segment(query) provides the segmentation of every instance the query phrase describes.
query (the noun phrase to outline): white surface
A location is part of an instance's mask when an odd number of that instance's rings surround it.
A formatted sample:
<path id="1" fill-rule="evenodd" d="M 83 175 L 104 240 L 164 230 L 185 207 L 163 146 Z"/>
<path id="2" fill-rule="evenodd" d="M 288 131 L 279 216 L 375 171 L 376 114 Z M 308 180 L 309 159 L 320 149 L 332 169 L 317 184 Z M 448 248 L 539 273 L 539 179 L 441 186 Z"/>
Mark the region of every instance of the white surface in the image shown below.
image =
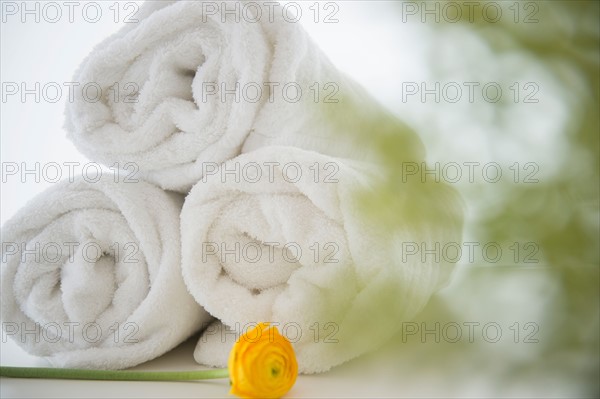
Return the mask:
<path id="1" fill-rule="evenodd" d="M 541 361 L 542 349 L 552 333 L 552 326 L 544 323 L 542 318 L 544 307 L 553 305 L 544 300 L 553 293 L 552 274 L 547 268 L 526 268 L 514 269 L 509 272 L 488 267 L 465 267 L 458 274 L 454 282 L 431 301 L 420 319 L 415 320 L 421 331 L 423 325 L 433 331 L 436 322 L 440 323 L 439 334 L 409 335 L 409 324 L 391 341 L 375 352 L 354 360 L 323 374 L 300 376 L 288 397 L 322 398 L 326 397 L 355 398 L 382 397 L 469 397 L 477 398 L 508 397 L 591 397 L 582 384 L 586 379 L 575 371 L 555 370 Z M 15 379 L 1 378 L 0 397 L 38 398 L 168 398 L 191 398 L 228 397 L 228 380 L 188 382 L 113 382 Z M 194 361 L 192 355 L 196 339 L 191 339 L 164 356 L 134 368 L 138 370 L 191 370 L 201 368 Z M 15 366 L 45 366 L 44 361 L 24 354 L 11 340 L 2 344 L 1 364 Z M 528 322 L 536 323 L 540 329 L 529 338 L 538 342 L 526 342 L 523 325 Z M 483 326 L 489 323 L 497 323 L 502 334 L 496 341 L 494 328 L 490 328 L 484 337 Z M 455 331 L 450 327 L 450 323 L 458 323 L 461 327 L 462 338 L 454 344 Z M 516 344 L 514 332 L 510 327 L 519 321 L 521 333 Z M 473 342 L 469 342 L 469 331 L 466 323 L 480 323 L 473 327 Z M 528 369 L 527 364 L 536 366 Z"/>

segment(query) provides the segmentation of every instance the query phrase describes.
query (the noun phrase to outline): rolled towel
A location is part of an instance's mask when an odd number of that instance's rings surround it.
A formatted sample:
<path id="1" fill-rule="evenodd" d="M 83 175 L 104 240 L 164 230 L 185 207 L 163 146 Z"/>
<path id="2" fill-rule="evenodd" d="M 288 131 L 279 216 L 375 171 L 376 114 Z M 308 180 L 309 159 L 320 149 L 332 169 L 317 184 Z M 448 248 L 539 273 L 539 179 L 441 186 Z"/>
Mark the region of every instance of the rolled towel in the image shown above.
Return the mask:
<path id="1" fill-rule="evenodd" d="M 239 154 L 245 141 L 249 137 L 245 151 L 271 144 L 293 145 L 341 156 L 364 158 L 368 152 L 353 143 L 352 132 L 362 131 L 376 120 L 380 129 L 385 125 L 398 134 L 405 134 L 414 147 L 409 153 L 417 153 L 421 143 L 402 123 L 390 117 L 360 88 L 336 69 L 297 23 L 288 22 L 283 18 L 280 5 L 274 13 L 262 2 L 227 2 L 161 1 L 145 3 L 136 15 L 140 23 L 129 24 L 97 46 L 78 69 L 73 80 L 80 84 L 66 110 L 66 127 L 69 137 L 80 151 L 91 159 L 113 167 L 130 168 L 129 162 L 138 165 L 140 176 L 164 188 L 186 193 L 202 176 L 206 170 Z M 345 130 L 349 137 L 344 141 L 331 137 L 331 132 Z"/>
<path id="2" fill-rule="evenodd" d="M 273 146 L 244 154 L 223 164 L 221 168 L 197 184 L 186 198 L 181 215 L 182 235 L 182 267 L 185 282 L 196 300 L 223 323 L 210 325 L 196 346 L 195 357 L 199 363 L 217 366 L 226 364 L 228 350 L 240 333 L 263 321 L 275 322 L 295 345 L 301 373 L 320 372 L 353 358 L 379 345 L 399 330 L 401 321 L 410 319 L 424 306 L 431 294 L 446 283 L 453 265 L 430 257 L 422 261 L 421 256 L 403 257 L 403 243 L 440 242 L 459 242 L 461 233 L 461 214 L 456 193 L 448 187 L 437 185 L 426 190 L 402 193 L 407 202 L 426 203 L 426 213 L 408 216 L 406 224 L 392 231 L 382 229 L 365 217 L 357 199 L 377 181 L 377 171 L 366 163 L 335 158 L 297 148 Z"/>
<path id="3" fill-rule="evenodd" d="M 104 175 L 99 181 L 93 183 L 79 179 L 59 183 L 33 199 L 4 225 L 2 232 L 1 302 L 3 337 L 9 336 L 30 354 L 46 357 L 54 366 L 111 369 L 127 368 L 160 356 L 186 339 L 210 320 L 210 316 L 197 304 L 188 292 L 181 276 L 179 214 L 183 200 L 180 195 L 166 193 L 151 184 L 140 181 L 136 183 L 115 182 L 115 176 Z"/>

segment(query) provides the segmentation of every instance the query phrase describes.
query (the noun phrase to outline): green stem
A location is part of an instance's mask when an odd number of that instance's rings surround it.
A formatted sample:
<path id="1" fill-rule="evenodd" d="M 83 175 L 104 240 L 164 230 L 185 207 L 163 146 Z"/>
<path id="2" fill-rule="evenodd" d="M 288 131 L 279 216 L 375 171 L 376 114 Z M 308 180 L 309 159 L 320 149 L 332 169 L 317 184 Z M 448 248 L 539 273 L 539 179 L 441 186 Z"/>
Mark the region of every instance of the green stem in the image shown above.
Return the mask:
<path id="1" fill-rule="evenodd" d="M 228 369 L 213 369 L 193 371 L 156 371 L 158 372 L 147 371 L 95 370 L 82 369 L 22 367 L 8 367 L 0 366 L 0 376 L 4 377 L 27 378 L 62 379 L 103 380 L 153 381 L 172 381 L 195 380 L 225 378 L 229 376 Z"/>

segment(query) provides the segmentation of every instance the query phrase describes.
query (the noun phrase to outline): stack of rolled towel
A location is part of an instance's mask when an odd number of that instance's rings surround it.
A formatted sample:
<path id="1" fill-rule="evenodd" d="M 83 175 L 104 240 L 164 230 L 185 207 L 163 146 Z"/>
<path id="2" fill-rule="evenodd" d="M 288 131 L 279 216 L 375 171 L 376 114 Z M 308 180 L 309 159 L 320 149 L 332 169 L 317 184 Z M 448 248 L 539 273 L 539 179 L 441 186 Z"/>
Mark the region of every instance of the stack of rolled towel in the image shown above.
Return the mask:
<path id="1" fill-rule="evenodd" d="M 116 369 L 130 367 L 161 355 L 196 333 L 201 332 L 194 356 L 201 365 L 223 366 L 234 340 L 258 322 L 268 321 L 278 326 L 294 345 L 301 373 L 321 372 L 375 348 L 397 333 L 402 322 L 411 319 L 449 278 L 453 264 L 441 259 L 402 256 L 402 243 L 460 242 L 461 231 L 459 198 L 453 190 L 440 184 L 423 190 L 419 185 L 409 185 L 401 195 L 408 201 L 432 204 L 428 212 L 406 216 L 407 223 L 389 231 L 364 215 L 358 194 L 370 191 L 382 173 L 376 153 L 360 141 L 374 129 L 384 129 L 399 137 L 405 146 L 397 156 L 408 162 L 422 162 L 425 150 L 416 134 L 380 107 L 362 88 L 338 71 L 298 25 L 256 3 L 243 9 L 255 18 L 240 18 L 233 13 L 214 12 L 219 3 L 155 1 L 144 3 L 138 14 L 139 23 L 128 25 L 96 47 L 77 71 L 75 81 L 96 83 L 106 95 L 96 102 L 78 96 L 66 109 L 66 127 L 69 137 L 84 155 L 106 165 L 134 165 L 139 174 L 132 180 L 107 176 L 94 183 L 79 180 L 61 183 L 34 199 L 2 227 L 2 315 L 4 334 L 12 337 L 29 352 L 47 358 L 57 366 Z M 110 91 L 115 84 L 132 90 Z"/>

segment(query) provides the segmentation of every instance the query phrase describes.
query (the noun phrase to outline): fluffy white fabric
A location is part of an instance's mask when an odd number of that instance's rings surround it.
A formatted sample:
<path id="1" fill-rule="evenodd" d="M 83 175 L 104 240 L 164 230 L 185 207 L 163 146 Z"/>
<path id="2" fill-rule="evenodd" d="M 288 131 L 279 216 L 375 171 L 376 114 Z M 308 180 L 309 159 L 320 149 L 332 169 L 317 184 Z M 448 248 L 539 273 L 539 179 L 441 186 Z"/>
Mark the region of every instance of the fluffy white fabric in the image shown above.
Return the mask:
<path id="1" fill-rule="evenodd" d="M 291 145 L 324 152 L 332 155 L 363 159 L 369 155 L 365 148 L 356 145 L 353 133 L 368 131 L 375 122 L 380 130 L 385 126 L 396 134 L 405 134 L 410 155 L 421 152 L 421 144 L 403 124 L 387 115 L 365 91 L 338 71 L 298 24 L 283 20 L 280 8 L 273 14 L 259 1 L 260 7 L 246 7 L 243 16 L 222 12 L 225 7 L 234 8 L 234 2 L 154 1 L 145 3 L 136 16 L 141 22 L 130 24 L 97 46 L 80 67 L 73 80 L 80 84 L 66 110 L 68 135 L 79 150 L 92 160 L 122 167 L 130 161 L 138 165 L 142 177 L 164 188 L 186 192 L 202 177 L 208 164 L 223 162 L 245 151 L 272 144 Z M 337 141 L 339 132 L 347 136 L 344 142 Z"/>
<path id="2" fill-rule="evenodd" d="M 113 176 L 105 175 L 95 184 L 79 180 L 61 182 L 33 199 L 2 227 L 2 280 L 1 305 L 4 336 L 10 336 L 29 353 L 45 357 L 55 366 L 110 369 L 127 368 L 159 356 L 178 345 L 210 320 L 210 316 L 198 305 L 187 291 L 181 276 L 179 214 L 183 200 L 179 195 L 166 193 L 148 183 L 115 183 Z"/>
<path id="3" fill-rule="evenodd" d="M 429 248 L 436 242 L 459 242 L 461 231 L 458 199 L 453 190 L 442 186 L 421 192 L 405 192 L 406 201 L 433 205 L 421 215 L 407 215 L 407 223 L 392 230 L 382 229 L 361 215 L 363 211 L 356 203 L 356 194 L 375 183 L 377 171 L 363 163 L 331 157 L 295 148 L 273 146 L 247 153 L 225 163 L 220 170 L 197 184 L 186 198 L 181 215 L 182 241 L 182 268 L 185 282 L 197 301 L 232 330 L 242 332 L 261 321 L 275 322 L 294 344 L 301 372 L 308 373 L 323 371 L 372 349 L 397 332 L 401 322 L 414 316 L 424 305 L 432 293 L 446 283 L 453 265 L 443 260 L 414 256 L 403 259 L 403 242 L 427 243 Z M 217 323 L 208 328 L 198 343 L 194 357 L 201 363 L 222 367 L 226 362 L 227 354 L 236 337 Z"/>

